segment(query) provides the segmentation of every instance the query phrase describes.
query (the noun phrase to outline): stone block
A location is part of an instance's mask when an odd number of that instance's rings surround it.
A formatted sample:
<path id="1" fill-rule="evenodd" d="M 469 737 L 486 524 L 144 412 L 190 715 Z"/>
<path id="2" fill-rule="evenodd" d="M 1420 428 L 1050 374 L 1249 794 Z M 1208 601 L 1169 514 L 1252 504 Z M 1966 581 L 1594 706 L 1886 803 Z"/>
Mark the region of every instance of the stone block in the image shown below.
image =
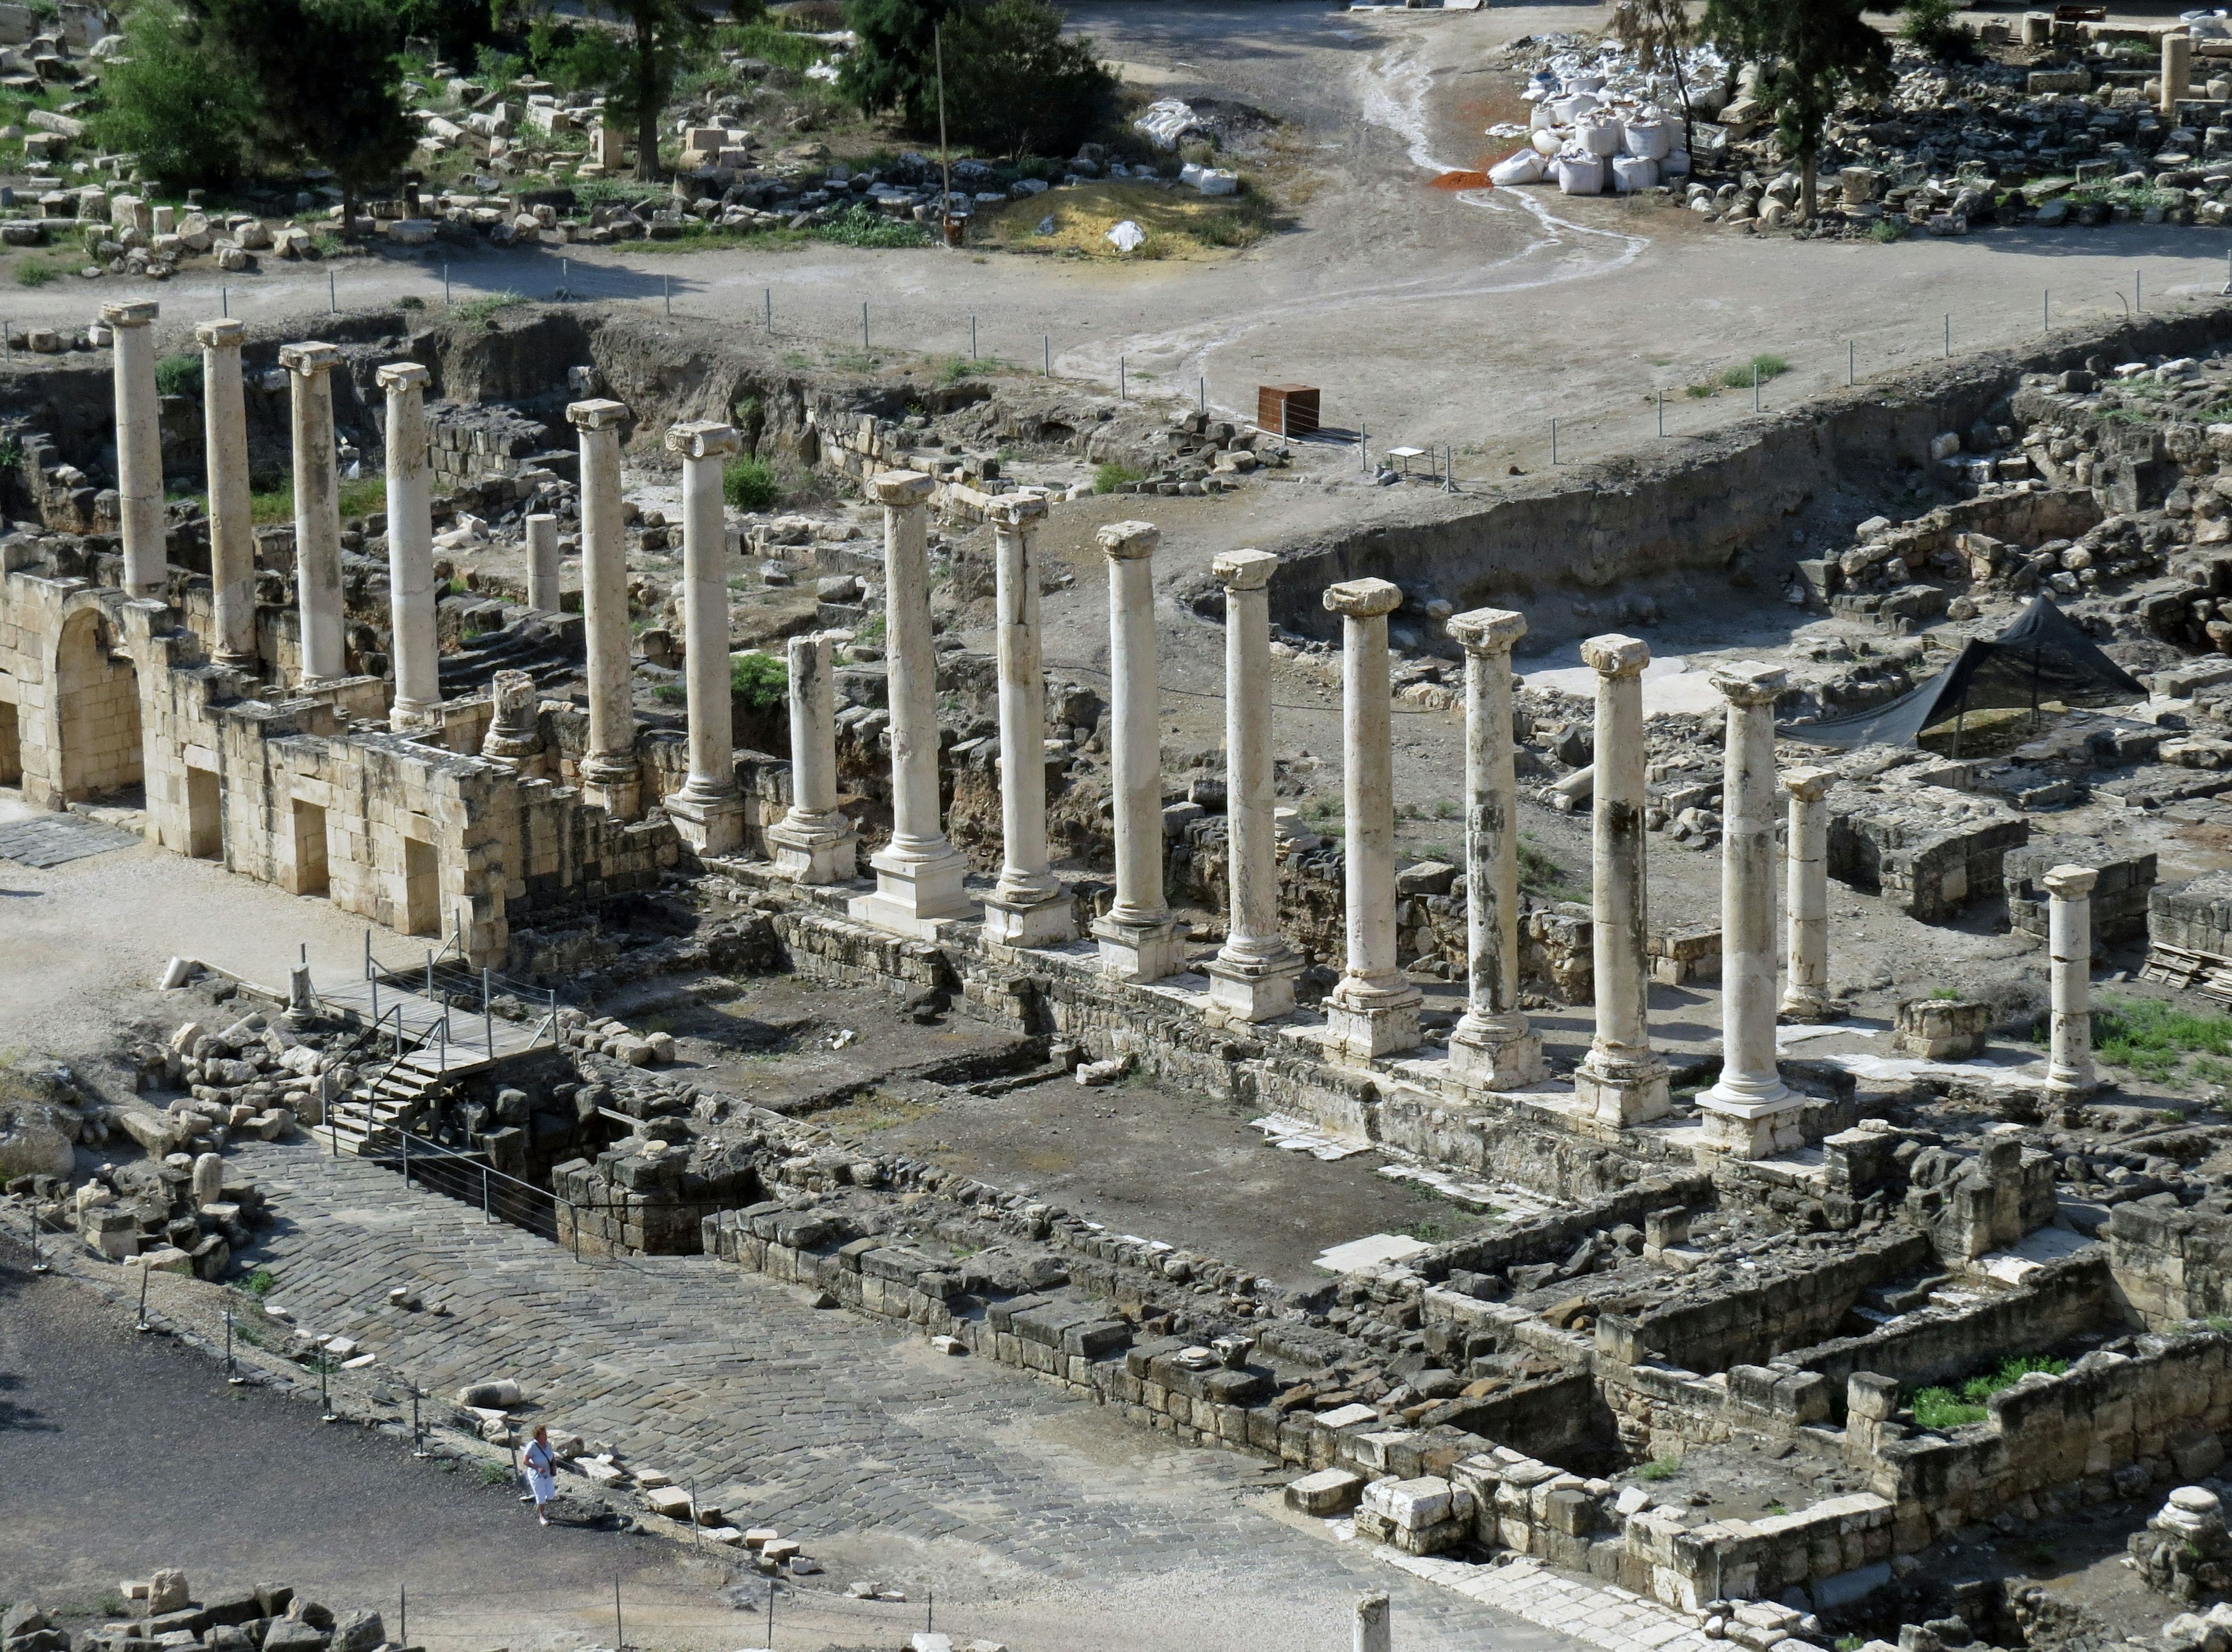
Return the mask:
<path id="1" fill-rule="evenodd" d="M 1339 1514 L 1355 1506 L 1366 1483 L 1360 1476 L 1346 1470 L 1335 1468 L 1314 1472 L 1288 1483 L 1284 1497 L 1288 1506 L 1303 1513 L 1323 1517 Z"/>

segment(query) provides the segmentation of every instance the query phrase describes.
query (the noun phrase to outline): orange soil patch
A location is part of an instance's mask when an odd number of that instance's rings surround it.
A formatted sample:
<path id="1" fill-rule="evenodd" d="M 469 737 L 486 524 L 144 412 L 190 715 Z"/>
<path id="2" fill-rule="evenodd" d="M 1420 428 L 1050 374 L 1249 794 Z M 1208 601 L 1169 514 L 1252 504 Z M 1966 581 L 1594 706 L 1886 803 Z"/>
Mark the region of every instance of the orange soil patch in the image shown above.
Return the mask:
<path id="1" fill-rule="evenodd" d="M 1476 171 L 1452 171 L 1441 173 L 1431 180 L 1431 187 L 1453 191 L 1460 191 L 1492 187 L 1485 172 Z"/>

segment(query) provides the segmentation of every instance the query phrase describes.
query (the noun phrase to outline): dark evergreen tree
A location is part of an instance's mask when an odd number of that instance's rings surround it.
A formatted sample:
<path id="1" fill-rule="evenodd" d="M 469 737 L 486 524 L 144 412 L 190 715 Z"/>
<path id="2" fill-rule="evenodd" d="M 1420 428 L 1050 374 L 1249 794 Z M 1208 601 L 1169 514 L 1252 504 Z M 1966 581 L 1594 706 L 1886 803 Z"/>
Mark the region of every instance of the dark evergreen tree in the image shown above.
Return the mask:
<path id="1" fill-rule="evenodd" d="M 1707 0 L 1700 21 L 1701 31 L 1733 60 L 1748 60 L 1758 64 L 1757 94 L 1775 116 L 1786 155 L 1795 161 L 1801 178 L 1802 211 L 1810 221 L 1817 207 L 1816 167 L 1823 126 L 1847 93 L 1882 94 L 1891 86 L 1890 42 L 1863 18 L 1864 0 Z"/>

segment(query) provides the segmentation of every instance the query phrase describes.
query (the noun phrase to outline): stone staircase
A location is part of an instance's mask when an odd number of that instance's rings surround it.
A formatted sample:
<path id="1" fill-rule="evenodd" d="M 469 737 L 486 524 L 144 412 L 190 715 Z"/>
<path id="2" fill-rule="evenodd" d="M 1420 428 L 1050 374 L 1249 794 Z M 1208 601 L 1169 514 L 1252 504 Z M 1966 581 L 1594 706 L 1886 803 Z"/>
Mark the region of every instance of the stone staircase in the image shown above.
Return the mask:
<path id="1" fill-rule="evenodd" d="M 498 670 L 527 671 L 541 687 L 550 687 L 577 672 L 586 655 L 581 618 L 577 614 L 552 615 L 511 608 L 511 622 L 464 640 L 455 653 L 443 656 L 438 667 L 440 689 L 444 698 L 468 697 L 484 688 Z"/>
<path id="2" fill-rule="evenodd" d="M 399 1154 L 403 1149 L 403 1133 L 438 1104 L 444 1088 L 438 1079 L 399 1063 L 381 1070 L 375 1077 L 360 1077 L 347 1095 L 329 1104 L 323 1131 L 334 1150 L 362 1156 Z"/>

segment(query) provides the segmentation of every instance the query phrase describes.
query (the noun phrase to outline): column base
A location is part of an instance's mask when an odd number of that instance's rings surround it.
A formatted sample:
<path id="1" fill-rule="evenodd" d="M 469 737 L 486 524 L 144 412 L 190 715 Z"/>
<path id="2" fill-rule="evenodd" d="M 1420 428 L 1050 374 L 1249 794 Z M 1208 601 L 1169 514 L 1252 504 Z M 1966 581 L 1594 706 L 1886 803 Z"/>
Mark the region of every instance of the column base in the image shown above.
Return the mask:
<path id="1" fill-rule="evenodd" d="M 1671 1109 L 1668 1068 L 1664 1059 L 1652 1053 L 1632 1060 L 1592 1050 L 1575 1070 L 1573 1080 L 1575 1098 L 1588 1105 L 1592 1117 L 1601 1124 L 1617 1127 L 1641 1124 L 1664 1116 Z"/>
<path id="2" fill-rule="evenodd" d="M 983 901 L 983 932 L 986 942 L 1012 949 L 1060 946 L 1077 939 L 1075 898 L 1067 886 L 1057 883 L 1054 891 L 1034 900 L 1004 897 L 997 889 Z"/>
<path id="3" fill-rule="evenodd" d="M 1355 1059 L 1367 1059 L 1416 1047 L 1420 1042 L 1419 1015 L 1424 994 L 1406 983 L 1396 988 L 1375 987 L 1364 978 L 1348 977 L 1338 984 L 1324 1002 L 1329 1051 Z"/>
<path id="4" fill-rule="evenodd" d="M 966 860 L 948 845 L 942 853 L 923 858 L 893 856 L 888 848 L 870 858 L 879 884 L 874 893 L 853 898 L 848 904 L 848 915 L 855 920 L 920 939 L 934 939 L 937 923 L 968 917 L 972 910 L 964 891 Z"/>
<path id="5" fill-rule="evenodd" d="M 1100 918 L 1091 928 L 1098 943 L 1102 968 L 1111 977 L 1132 984 L 1152 982 L 1181 972 L 1185 967 L 1184 946 L 1176 922 L 1167 917 L 1143 923 L 1119 920 L 1112 916 Z"/>
<path id="6" fill-rule="evenodd" d="M 858 874 L 858 836 L 847 818 L 835 811 L 825 815 L 801 814 L 794 812 L 762 834 L 770 856 L 779 873 L 801 884 L 819 885 L 848 881 Z"/>
<path id="7" fill-rule="evenodd" d="M 1523 1015 L 1476 1020 L 1468 1013 L 1451 1033 L 1448 1046 L 1451 1076 L 1467 1090 L 1501 1092 L 1522 1088 L 1545 1077 L 1547 1070 L 1539 1034 L 1533 1031 Z"/>
<path id="8" fill-rule="evenodd" d="M 699 856 L 729 854 L 742 847 L 744 837 L 745 803 L 741 796 L 732 792 L 725 795 L 693 795 L 687 786 L 665 798 L 663 807 L 678 833 Z"/>
<path id="9" fill-rule="evenodd" d="M 578 776 L 585 802 L 601 807 L 616 819 L 632 820 L 641 818 L 641 785 L 639 769 L 632 761 L 622 761 L 594 755 L 583 759 L 579 767 Z"/>
<path id="10" fill-rule="evenodd" d="M 1845 1006 L 1823 994 L 1787 993 L 1778 1008 L 1778 1020 L 1784 1024 L 1825 1024 L 1846 1019 L 1850 1012 Z"/>
<path id="11" fill-rule="evenodd" d="M 439 726 L 440 702 L 418 702 L 397 698 L 390 703 L 390 729 L 394 732 L 407 732 L 430 729 Z"/>
<path id="12" fill-rule="evenodd" d="M 2042 1085 L 2043 1096 L 2053 1104 L 2064 1105 L 2086 1100 L 2099 1092 L 2101 1086 L 2096 1072 L 2089 1068 L 2079 1069 L 2049 1064 Z"/>
<path id="13" fill-rule="evenodd" d="M 1797 1150 L 1804 1145 L 1801 1126 L 1805 1098 L 1786 1090 L 1782 1099 L 1770 1102 L 1740 1101 L 1723 1098 L 1716 1090 L 1703 1092 L 1697 1098 L 1708 1149 L 1738 1159 L 1754 1160 Z"/>
<path id="14" fill-rule="evenodd" d="M 1294 987 L 1303 967 L 1301 958 L 1288 949 L 1279 956 L 1261 960 L 1220 956 L 1204 968 L 1210 983 L 1209 996 L 1214 1011 L 1222 1011 L 1226 1020 L 1252 1024 L 1276 1019 L 1292 1012 L 1295 1007 Z"/>

